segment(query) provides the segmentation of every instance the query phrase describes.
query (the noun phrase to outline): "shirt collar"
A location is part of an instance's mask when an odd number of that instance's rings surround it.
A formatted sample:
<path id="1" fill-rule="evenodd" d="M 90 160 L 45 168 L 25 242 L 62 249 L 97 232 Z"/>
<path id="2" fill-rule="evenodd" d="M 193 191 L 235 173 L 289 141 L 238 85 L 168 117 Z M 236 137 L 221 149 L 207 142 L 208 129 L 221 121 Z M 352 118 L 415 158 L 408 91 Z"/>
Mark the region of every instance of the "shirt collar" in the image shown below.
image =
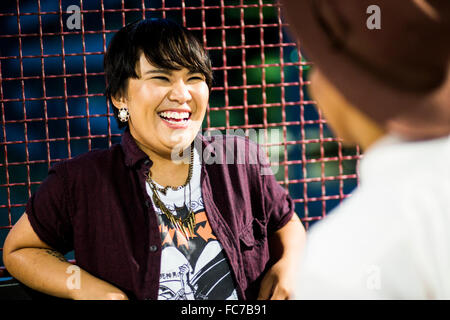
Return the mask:
<path id="1" fill-rule="evenodd" d="M 125 155 L 125 164 L 130 167 L 135 165 L 142 160 L 147 159 L 150 161 L 150 167 L 152 162 L 146 153 L 139 148 L 130 132 L 129 128 L 127 127 L 122 136 L 121 145 Z M 211 143 L 210 141 L 199 132 L 194 140 L 194 145 L 200 155 L 200 158 L 207 157 L 203 160 L 207 161 L 210 156 L 215 156 L 216 154 L 214 148 L 208 147 Z M 208 153 L 207 151 L 205 155 L 202 150 L 208 149 Z"/>
<path id="2" fill-rule="evenodd" d="M 122 136 L 121 145 L 125 155 L 125 164 L 130 167 L 134 166 L 136 164 L 140 161 L 145 159 L 149 159 L 146 153 L 139 148 L 130 132 L 128 127 L 127 127 Z"/>

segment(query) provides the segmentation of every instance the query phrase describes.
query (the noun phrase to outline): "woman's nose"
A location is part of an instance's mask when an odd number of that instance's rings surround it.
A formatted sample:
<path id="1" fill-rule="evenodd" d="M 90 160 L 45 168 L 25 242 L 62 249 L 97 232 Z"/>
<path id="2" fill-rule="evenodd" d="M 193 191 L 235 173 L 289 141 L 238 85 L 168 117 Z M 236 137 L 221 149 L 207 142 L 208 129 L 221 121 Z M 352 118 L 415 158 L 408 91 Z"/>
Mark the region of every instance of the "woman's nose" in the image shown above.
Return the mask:
<path id="1" fill-rule="evenodd" d="M 178 102 L 179 104 L 183 104 L 190 101 L 192 98 L 191 94 L 190 94 L 188 86 L 181 80 L 180 80 L 173 83 L 171 91 L 169 94 L 169 100 Z"/>

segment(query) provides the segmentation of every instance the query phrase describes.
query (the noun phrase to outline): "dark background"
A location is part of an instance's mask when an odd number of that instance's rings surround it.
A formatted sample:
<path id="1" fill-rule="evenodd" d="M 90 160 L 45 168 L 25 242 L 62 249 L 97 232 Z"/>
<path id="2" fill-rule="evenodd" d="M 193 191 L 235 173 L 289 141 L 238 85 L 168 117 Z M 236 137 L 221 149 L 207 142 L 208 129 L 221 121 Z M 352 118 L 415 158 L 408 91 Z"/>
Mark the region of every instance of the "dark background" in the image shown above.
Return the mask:
<path id="1" fill-rule="evenodd" d="M 333 135 L 317 112 L 307 92 L 307 76 L 311 65 L 301 53 L 283 21 L 280 9 L 275 1 L 203 1 L 189 0 L 183 5 L 182 1 L 83 1 L 82 6 L 78 0 L 30 0 L 24 1 L 2 0 L 0 4 L 0 94 L 1 112 L 0 155 L 0 249 L 8 232 L 24 211 L 27 200 L 47 174 L 48 169 L 56 162 L 98 148 L 107 148 L 112 144 L 120 142 L 120 133 L 110 107 L 104 96 L 103 54 L 113 34 L 125 24 L 146 17 L 166 17 L 190 28 L 203 41 L 213 61 L 215 82 L 203 128 L 216 128 L 224 132 L 228 128 L 247 128 L 264 129 L 270 139 L 272 130 L 280 130 L 280 141 L 256 141 L 260 143 L 279 143 L 275 146 L 267 147 L 268 154 L 278 153 L 280 162 L 276 177 L 296 201 L 296 211 L 307 227 L 324 216 L 350 193 L 357 184 L 355 167 L 359 154 L 358 149 L 345 149 Z M 65 12 L 70 5 L 82 7 L 82 28 L 71 30 L 65 25 L 70 15 Z"/>

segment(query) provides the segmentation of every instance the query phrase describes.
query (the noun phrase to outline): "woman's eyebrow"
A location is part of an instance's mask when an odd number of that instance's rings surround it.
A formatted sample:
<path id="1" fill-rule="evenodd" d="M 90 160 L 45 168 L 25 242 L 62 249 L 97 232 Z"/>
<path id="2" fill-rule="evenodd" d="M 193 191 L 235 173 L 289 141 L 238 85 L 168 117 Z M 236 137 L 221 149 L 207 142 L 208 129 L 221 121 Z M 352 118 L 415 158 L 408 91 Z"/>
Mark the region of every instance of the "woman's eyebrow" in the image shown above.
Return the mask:
<path id="1" fill-rule="evenodd" d="M 151 74 L 158 74 L 163 73 L 161 74 L 171 75 L 172 73 L 172 71 L 167 69 L 151 69 L 153 70 L 148 70 L 144 72 L 144 75 Z"/>
<path id="2" fill-rule="evenodd" d="M 197 74 L 204 74 L 200 71 L 196 70 L 189 70 L 188 73 L 188 75 Z"/>
<path id="3" fill-rule="evenodd" d="M 160 74 L 164 74 L 170 76 L 172 75 L 173 71 L 169 69 L 166 69 L 162 68 L 160 69 L 153 69 L 145 71 L 143 75 Z M 199 71 L 189 70 L 187 74 L 189 75 L 198 74 L 202 74 L 203 76 L 203 73 Z"/>

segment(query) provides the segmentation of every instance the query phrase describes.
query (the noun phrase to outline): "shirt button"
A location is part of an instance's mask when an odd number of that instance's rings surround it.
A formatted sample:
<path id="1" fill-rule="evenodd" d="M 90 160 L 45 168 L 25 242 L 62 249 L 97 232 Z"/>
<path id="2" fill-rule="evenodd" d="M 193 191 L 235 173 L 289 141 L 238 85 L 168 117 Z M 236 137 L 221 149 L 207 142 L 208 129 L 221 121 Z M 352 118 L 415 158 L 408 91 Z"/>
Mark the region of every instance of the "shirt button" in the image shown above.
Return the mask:
<path id="1" fill-rule="evenodd" d="M 147 200 L 145 202 L 146 207 L 149 208 L 150 206 L 150 202 L 151 201 Z"/>
<path id="2" fill-rule="evenodd" d="M 149 248 L 150 252 L 156 252 L 158 249 L 159 248 L 155 245 L 151 245 Z"/>

